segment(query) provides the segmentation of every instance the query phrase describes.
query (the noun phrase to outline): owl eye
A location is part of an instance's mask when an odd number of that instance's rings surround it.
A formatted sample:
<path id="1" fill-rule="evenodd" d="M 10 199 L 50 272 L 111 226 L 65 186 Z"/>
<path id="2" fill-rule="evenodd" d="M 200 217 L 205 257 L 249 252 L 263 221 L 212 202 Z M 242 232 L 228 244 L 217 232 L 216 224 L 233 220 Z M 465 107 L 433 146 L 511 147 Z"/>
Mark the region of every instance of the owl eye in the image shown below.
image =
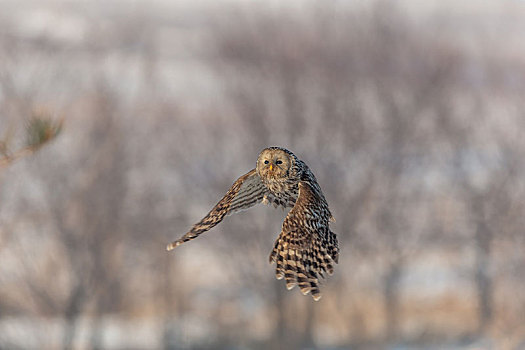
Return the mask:
<path id="1" fill-rule="evenodd" d="M 282 164 L 282 161 L 281 160 L 277 160 L 276 163 L 277 164 Z"/>
<path id="2" fill-rule="evenodd" d="M 269 162 L 270 161 L 266 160 L 265 159 L 264 164 L 268 164 Z"/>

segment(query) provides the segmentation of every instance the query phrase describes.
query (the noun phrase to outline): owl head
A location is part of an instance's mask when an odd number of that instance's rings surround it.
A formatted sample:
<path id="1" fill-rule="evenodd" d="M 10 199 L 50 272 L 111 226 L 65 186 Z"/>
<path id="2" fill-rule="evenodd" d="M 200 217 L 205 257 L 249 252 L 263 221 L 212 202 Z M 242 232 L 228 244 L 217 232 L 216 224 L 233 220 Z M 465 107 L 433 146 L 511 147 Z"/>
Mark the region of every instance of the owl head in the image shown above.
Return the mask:
<path id="1" fill-rule="evenodd" d="M 281 179 L 288 178 L 290 169 L 292 165 L 293 159 L 291 152 L 279 147 L 270 147 L 261 151 L 258 157 L 256 170 L 259 176 L 266 179 Z"/>

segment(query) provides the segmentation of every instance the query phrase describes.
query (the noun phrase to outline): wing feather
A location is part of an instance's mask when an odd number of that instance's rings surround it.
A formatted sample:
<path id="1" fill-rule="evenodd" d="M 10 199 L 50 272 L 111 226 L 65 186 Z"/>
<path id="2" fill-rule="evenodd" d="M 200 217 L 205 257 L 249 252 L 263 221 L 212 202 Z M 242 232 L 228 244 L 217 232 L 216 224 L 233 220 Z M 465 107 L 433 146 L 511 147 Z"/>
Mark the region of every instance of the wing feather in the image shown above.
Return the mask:
<path id="1" fill-rule="evenodd" d="M 287 288 L 291 289 L 297 284 L 304 295 L 310 293 L 315 300 L 319 300 L 321 296 L 319 287 L 320 279 L 324 277 L 326 273 L 332 275 L 335 263 L 337 263 L 339 252 L 336 235 L 329 228 L 329 222 L 331 215 L 326 202 L 319 188 L 315 187 L 308 181 L 299 181 L 299 194 L 294 206 L 284 220 L 281 233 L 275 243 L 274 248 L 270 256 L 270 262 L 276 262 L 276 277 L 280 279 L 285 278 Z"/>
<path id="2" fill-rule="evenodd" d="M 221 222 L 225 216 L 249 208 L 262 201 L 268 191 L 266 187 L 262 182 L 255 169 L 237 179 L 223 198 L 217 203 L 205 217 L 191 228 L 192 229 L 179 239 L 171 243 L 167 246 L 167 250 L 171 250 L 185 242 L 189 241 L 197 237 L 201 234 L 209 230 Z"/>

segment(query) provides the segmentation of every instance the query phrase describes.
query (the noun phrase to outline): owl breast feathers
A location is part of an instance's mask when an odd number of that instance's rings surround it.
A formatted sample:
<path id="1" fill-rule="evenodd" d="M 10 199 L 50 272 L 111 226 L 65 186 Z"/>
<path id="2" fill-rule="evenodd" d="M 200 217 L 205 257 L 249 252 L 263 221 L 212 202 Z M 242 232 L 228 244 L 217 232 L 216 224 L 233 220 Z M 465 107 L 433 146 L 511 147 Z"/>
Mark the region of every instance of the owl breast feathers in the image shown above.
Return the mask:
<path id="1" fill-rule="evenodd" d="M 325 275 L 333 273 L 334 263 L 338 262 L 339 249 L 336 234 L 329 229 L 329 221 L 334 221 L 325 198 L 315 177 L 306 164 L 297 158 L 292 152 L 280 147 L 271 147 L 263 150 L 258 156 L 256 168 L 239 178 L 222 198 L 201 221 L 196 224 L 184 236 L 168 245 L 167 249 L 171 250 L 185 242 L 192 240 L 220 223 L 225 216 L 253 206 L 258 203 L 272 204 L 277 207 L 291 208 L 283 223 L 281 232 L 270 255 L 270 263 L 276 263 L 276 278 L 284 279 L 289 290 L 297 284 L 304 295 L 310 293 L 315 300 L 322 298 L 319 287 L 320 281 Z"/>

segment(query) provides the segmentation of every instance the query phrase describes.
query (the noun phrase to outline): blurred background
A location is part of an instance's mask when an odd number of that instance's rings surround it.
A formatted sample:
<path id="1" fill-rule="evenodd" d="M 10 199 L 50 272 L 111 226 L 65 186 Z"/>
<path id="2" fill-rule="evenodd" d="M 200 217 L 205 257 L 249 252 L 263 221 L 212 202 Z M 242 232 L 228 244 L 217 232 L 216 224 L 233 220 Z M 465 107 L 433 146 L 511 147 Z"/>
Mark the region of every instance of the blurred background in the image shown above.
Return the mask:
<path id="1" fill-rule="evenodd" d="M 0 199 L 0 349 L 525 349 L 525 2 L 514 0 L 468 1 L 246 1 L 124 1 L 6 0 L 0 1 Z M 339 236 L 341 255 L 335 273 L 323 286 L 323 298 L 318 303 L 277 281 L 267 259 L 286 212 L 261 206 L 231 217 L 207 234 L 168 253 L 165 244 L 181 236 L 217 202 L 237 177 L 255 167 L 257 152 L 271 144 L 289 148 L 313 169 L 337 220 L 331 227 Z M 12 155 L 27 148 L 28 121 L 37 116 L 61 125 L 61 132 L 39 149 L 16 159 Z"/>

